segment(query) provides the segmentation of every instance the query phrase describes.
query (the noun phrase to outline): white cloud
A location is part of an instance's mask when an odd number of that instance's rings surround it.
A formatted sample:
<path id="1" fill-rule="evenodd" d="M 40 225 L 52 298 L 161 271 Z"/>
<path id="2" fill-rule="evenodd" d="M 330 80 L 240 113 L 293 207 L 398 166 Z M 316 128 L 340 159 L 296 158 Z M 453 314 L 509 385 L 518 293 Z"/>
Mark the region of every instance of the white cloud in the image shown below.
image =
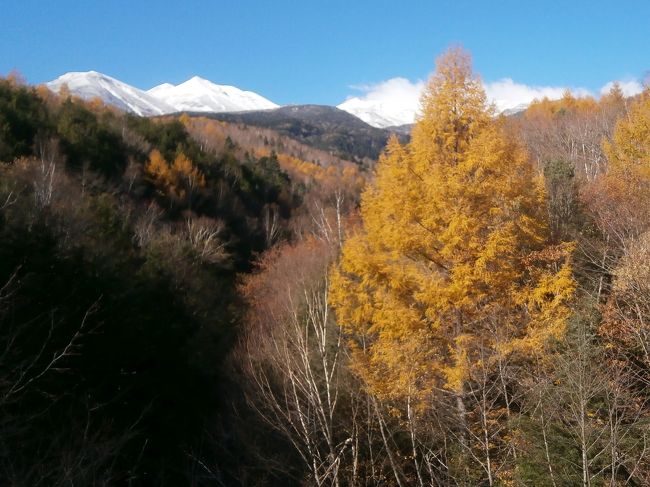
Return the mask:
<path id="1" fill-rule="evenodd" d="M 381 127 L 413 123 L 419 110 L 420 97 L 426 83 L 422 80 L 412 81 L 402 77 L 396 77 L 376 84 L 353 86 L 351 88 L 364 93 L 359 96 L 350 96 L 338 107 L 357 116 L 371 125 Z M 537 86 L 518 83 L 508 77 L 490 82 L 483 82 L 489 103 L 494 103 L 499 112 L 510 109 L 523 108 L 536 99 L 560 99 L 568 89 L 575 97 L 597 96 L 587 88 L 559 86 Z M 642 84 L 634 79 L 619 82 L 625 96 L 632 96 L 642 91 Z M 598 93 L 603 94 L 609 91 L 614 82 L 608 82 Z"/>
<path id="2" fill-rule="evenodd" d="M 401 101 L 412 106 L 419 104 L 419 97 L 425 85 L 425 81 L 419 80 L 414 82 L 402 77 L 396 77 L 375 84 L 359 85 L 353 85 L 351 88 L 365 93 L 365 99 L 374 100 L 388 101 L 392 103 L 393 99 Z"/>
<path id="3" fill-rule="evenodd" d="M 420 105 L 420 96 L 425 85 L 424 81 L 418 80 L 414 82 L 402 77 L 397 77 L 375 84 L 350 87 L 364 94 L 360 96 L 350 96 L 338 107 L 357 116 L 371 125 L 383 127 L 394 125 L 400 125 L 413 122 Z"/>
<path id="4" fill-rule="evenodd" d="M 600 93 L 601 95 L 609 92 L 615 83 L 618 83 L 625 97 L 635 96 L 643 91 L 643 86 L 638 80 L 632 79 L 630 80 L 626 80 L 612 81 L 606 84 L 601 88 Z"/>
<path id="5" fill-rule="evenodd" d="M 553 99 L 558 99 L 562 97 L 567 89 L 575 96 L 579 97 L 592 95 L 589 90 L 582 88 L 572 88 L 557 86 L 531 86 L 515 82 L 509 78 L 505 78 L 492 82 L 484 83 L 484 87 L 489 101 L 495 104 L 499 112 L 510 109 L 523 107 L 529 104 L 536 99 L 540 100 L 544 98 Z"/>

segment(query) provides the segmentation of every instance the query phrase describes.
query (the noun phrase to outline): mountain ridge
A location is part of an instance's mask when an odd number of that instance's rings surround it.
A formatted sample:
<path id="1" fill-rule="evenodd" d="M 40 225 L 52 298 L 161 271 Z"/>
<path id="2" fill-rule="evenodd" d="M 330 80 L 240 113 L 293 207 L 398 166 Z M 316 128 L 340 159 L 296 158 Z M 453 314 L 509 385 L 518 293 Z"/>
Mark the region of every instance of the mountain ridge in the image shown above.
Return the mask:
<path id="1" fill-rule="evenodd" d="M 223 113 L 266 110 L 289 107 L 294 105 L 281 106 L 255 92 L 228 85 L 219 85 L 196 75 L 181 84 L 163 83 L 146 90 L 139 89 L 110 76 L 94 71 L 86 72 L 69 72 L 45 84 L 53 92 L 60 92 L 64 84 L 68 86 L 70 93 L 87 100 L 98 98 L 108 104 L 140 116 L 157 116 L 183 112 L 204 113 Z M 370 126 L 380 129 L 410 124 L 409 110 L 396 111 L 394 107 L 375 106 L 356 99 L 349 99 L 339 105 L 331 107 L 344 111 Z M 327 106 L 311 104 L 297 106 Z"/>
<path id="2" fill-rule="evenodd" d="M 107 104 L 140 116 L 155 116 L 173 112 L 173 108 L 161 100 L 150 95 L 144 91 L 97 71 L 88 71 L 86 72 L 69 72 L 45 84 L 47 88 L 58 94 L 66 85 L 71 94 L 87 100 L 98 98 Z"/>
<path id="3" fill-rule="evenodd" d="M 264 110 L 287 109 L 283 114 L 288 115 L 292 106 L 302 107 L 302 116 L 306 116 L 305 107 L 328 106 L 311 104 L 281 106 L 255 92 L 241 89 L 230 85 L 219 85 L 201 77 L 195 76 L 180 84 L 163 83 L 147 90 L 143 90 L 96 71 L 67 73 L 45 84 L 52 91 L 59 92 L 66 84 L 70 93 L 87 100 L 98 98 L 107 104 L 140 116 L 158 116 L 184 112 L 208 114 L 254 112 Z M 417 110 L 412 107 L 404 107 L 393 101 L 370 100 L 357 97 L 353 97 L 336 106 L 330 107 L 347 113 L 367 125 L 376 129 L 384 129 L 394 133 L 406 134 L 415 121 Z M 515 114 L 525 110 L 526 106 L 521 105 L 502 112 L 506 116 Z"/>
<path id="4" fill-rule="evenodd" d="M 52 92 L 59 93 L 65 84 L 70 93 L 86 100 L 98 98 L 107 104 L 140 116 L 157 116 L 188 111 L 212 113 L 213 112 L 233 112 L 277 108 L 278 105 L 252 91 L 245 91 L 233 86 L 216 84 L 197 76 L 177 85 L 164 83 L 146 91 L 135 87 L 97 71 L 88 71 L 84 72 L 69 72 L 45 84 Z"/>
<path id="5" fill-rule="evenodd" d="M 146 93 L 173 107 L 179 112 L 185 111 L 202 112 L 236 112 L 240 111 L 278 108 L 278 105 L 252 91 L 246 91 L 230 85 L 218 85 L 198 76 L 195 76 L 178 85 L 164 83 L 149 90 Z"/>

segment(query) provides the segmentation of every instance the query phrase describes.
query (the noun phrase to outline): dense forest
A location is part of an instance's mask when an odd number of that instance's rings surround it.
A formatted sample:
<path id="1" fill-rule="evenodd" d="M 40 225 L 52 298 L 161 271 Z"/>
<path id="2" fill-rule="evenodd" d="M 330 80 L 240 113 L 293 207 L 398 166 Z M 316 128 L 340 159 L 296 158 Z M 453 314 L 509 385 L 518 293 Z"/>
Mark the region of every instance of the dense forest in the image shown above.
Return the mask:
<path id="1" fill-rule="evenodd" d="M 0 478 L 9 486 L 129 485 L 328 486 L 644 486 L 650 479 L 650 90 L 626 99 L 618 86 L 598 99 L 566 95 L 560 100 L 538 100 L 519 115 L 497 116 L 465 51 L 453 48 L 440 57 L 422 99 L 422 111 L 408 141 L 392 136 L 376 164 L 359 164 L 276 131 L 197 116 L 143 118 L 125 114 L 100 103 L 26 85 L 13 75 L 0 81 Z"/>

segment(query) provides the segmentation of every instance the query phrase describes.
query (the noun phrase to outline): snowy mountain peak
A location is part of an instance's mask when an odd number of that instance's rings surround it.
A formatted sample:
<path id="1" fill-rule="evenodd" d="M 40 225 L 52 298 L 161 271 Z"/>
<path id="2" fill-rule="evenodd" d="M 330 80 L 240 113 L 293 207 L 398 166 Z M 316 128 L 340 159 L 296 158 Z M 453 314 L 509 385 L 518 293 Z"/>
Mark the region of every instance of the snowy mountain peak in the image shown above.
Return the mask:
<path id="1" fill-rule="evenodd" d="M 336 107 L 358 117 L 370 125 L 379 128 L 395 127 L 414 123 L 417 119 L 420 110 L 419 105 L 419 99 L 417 102 L 405 103 L 400 100 L 390 100 L 355 97 L 348 99 Z M 509 116 L 525 111 L 530 103 L 523 103 L 513 106 L 506 101 L 496 99 L 492 101 L 498 114 Z"/>
<path id="2" fill-rule="evenodd" d="M 385 128 L 393 126 L 397 126 L 414 123 L 419 108 L 419 104 L 413 104 L 410 106 L 399 103 L 399 101 L 386 101 L 354 97 L 349 99 L 336 107 L 356 116 L 370 125 L 379 128 Z"/>
<path id="3" fill-rule="evenodd" d="M 175 86 L 169 83 L 164 83 L 159 85 L 158 85 L 148 90 L 147 91 L 148 94 L 153 95 L 157 92 L 159 91 L 163 91 L 174 87 Z"/>
<path id="4" fill-rule="evenodd" d="M 142 116 L 154 116 L 184 111 L 207 112 L 232 112 L 278 108 L 276 104 L 253 92 L 241 90 L 233 86 L 217 85 L 206 79 L 196 76 L 178 85 L 164 83 L 146 91 L 134 87 L 96 71 L 66 73 L 45 85 L 54 92 L 59 92 L 65 83 L 72 94 L 87 100 L 98 98 L 108 104 Z"/>
<path id="5" fill-rule="evenodd" d="M 209 86 L 207 85 L 212 85 L 213 83 L 206 79 L 199 76 L 193 76 L 193 77 L 186 81 L 185 83 L 199 84 Z"/>
<path id="6" fill-rule="evenodd" d="M 106 103 L 117 107 L 123 110 L 143 116 L 153 116 L 172 112 L 173 108 L 162 101 L 136 88 L 111 77 L 95 71 L 73 72 L 67 73 L 46 84 L 49 89 L 58 93 L 65 84 L 73 95 L 88 100 L 98 98 Z"/>
<path id="7" fill-rule="evenodd" d="M 232 112 L 278 108 L 278 105 L 253 92 L 241 90 L 233 86 L 219 85 L 198 76 L 195 76 L 178 85 L 164 84 L 151 89 L 147 93 L 161 100 L 174 107 L 176 111 L 211 112 Z"/>
<path id="8" fill-rule="evenodd" d="M 120 81 L 96 71 L 90 70 L 92 71 L 80 72 L 69 72 L 50 82 L 46 85 L 61 85 L 66 82 L 71 90 L 70 84 L 77 86 L 86 85 L 95 82 L 101 81 L 116 84 L 122 83 Z"/>

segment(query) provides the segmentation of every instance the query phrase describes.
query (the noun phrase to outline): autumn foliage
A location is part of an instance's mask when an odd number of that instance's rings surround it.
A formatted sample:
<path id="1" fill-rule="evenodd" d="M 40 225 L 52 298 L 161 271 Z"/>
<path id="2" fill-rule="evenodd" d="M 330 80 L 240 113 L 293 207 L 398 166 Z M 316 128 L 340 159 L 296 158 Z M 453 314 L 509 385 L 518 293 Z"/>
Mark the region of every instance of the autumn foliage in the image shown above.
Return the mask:
<path id="1" fill-rule="evenodd" d="M 30 88 L 15 76 L 0 83 L 0 476 L 12 485 L 100 485 L 491 486 L 650 486 L 650 89 L 628 98 L 617 85 L 598 98 L 572 95 L 534 101 L 522 114 L 496 115 L 466 52 L 455 47 L 440 57 L 423 95 L 420 114 L 409 139 L 391 137 L 379 161 L 348 161 L 280 131 L 188 115 L 143 118 L 125 114 L 96 100 L 83 101 L 64 89 L 58 97 L 44 87 Z"/>
<path id="2" fill-rule="evenodd" d="M 205 187 L 205 177 L 186 155 L 181 152 L 175 158 L 171 164 L 166 161 L 163 156 L 158 150 L 154 149 L 149 155 L 149 160 L 145 167 L 145 171 L 151 178 L 156 186 L 164 193 L 182 199 L 188 198 L 190 201 L 193 194 L 199 189 Z"/>
<path id="3" fill-rule="evenodd" d="M 340 266 L 332 274 L 332 300 L 342 327 L 354 337 L 358 369 L 372 390 L 381 395 L 430 397 L 432 389 L 443 387 L 455 391 L 462 397 L 480 353 L 487 357 L 518 352 L 526 355 L 540 353 L 551 339 L 562 339 L 574 290 L 570 261 L 571 245 L 548 248 L 543 192 L 521 146 L 505 133 L 499 121 L 493 121 L 479 80 L 473 75 L 468 54 L 454 49 L 440 58 L 423 100 L 423 115 L 414 129 L 412 143 L 403 147 L 393 138 L 378 164 L 375 182 L 364 192 L 361 210 L 364 228 L 344 244 Z"/>
<path id="4" fill-rule="evenodd" d="M 619 121 L 611 139 L 602 143 L 610 164 L 609 172 L 585 190 L 584 197 L 594 214 L 596 223 L 610 245 L 605 249 L 610 252 L 602 258 L 612 276 L 612 289 L 604 308 L 604 320 L 599 330 L 612 348 L 625 357 L 628 364 L 632 365 L 644 382 L 648 384 L 647 375 L 650 370 L 650 329 L 646 321 L 650 308 L 650 295 L 647 283 L 650 276 L 648 269 L 650 226 L 650 93 L 647 89 L 630 107 L 628 116 Z"/>

